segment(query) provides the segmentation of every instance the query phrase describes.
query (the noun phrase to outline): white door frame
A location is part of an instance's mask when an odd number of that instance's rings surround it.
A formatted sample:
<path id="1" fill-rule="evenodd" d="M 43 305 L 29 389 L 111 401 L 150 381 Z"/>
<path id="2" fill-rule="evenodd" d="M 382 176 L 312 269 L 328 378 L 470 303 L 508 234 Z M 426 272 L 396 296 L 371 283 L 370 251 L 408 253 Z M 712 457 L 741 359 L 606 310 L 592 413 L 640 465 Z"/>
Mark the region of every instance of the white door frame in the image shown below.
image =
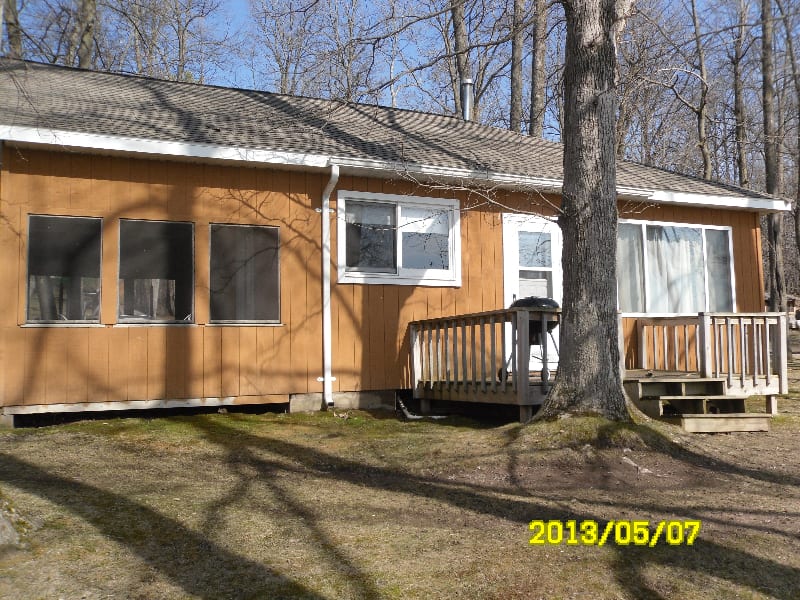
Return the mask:
<path id="1" fill-rule="evenodd" d="M 509 213 L 503 213 L 503 259 L 504 303 L 505 307 L 510 306 L 514 299 L 520 297 L 519 290 L 519 231 L 527 231 L 545 233 L 549 233 L 551 242 L 552 280 L 552 299 L 562 305 L 563 278 L 562 273 L 562 236 L 560 228 L 554 219 L 536 215 Z M 550 368 L 556 368 L 558 361 L 558 354 L 548 335 L 548 362 Z M 540 353 L 532 347 L 531 358 L 531 370 L 537 370 L 542 367 Z M 510 331 L 506 339 L 511 340 Z M 506 349 L 510 356 L 510 348 Z M 557 333 L 553 332 L 557 339 Z"/>

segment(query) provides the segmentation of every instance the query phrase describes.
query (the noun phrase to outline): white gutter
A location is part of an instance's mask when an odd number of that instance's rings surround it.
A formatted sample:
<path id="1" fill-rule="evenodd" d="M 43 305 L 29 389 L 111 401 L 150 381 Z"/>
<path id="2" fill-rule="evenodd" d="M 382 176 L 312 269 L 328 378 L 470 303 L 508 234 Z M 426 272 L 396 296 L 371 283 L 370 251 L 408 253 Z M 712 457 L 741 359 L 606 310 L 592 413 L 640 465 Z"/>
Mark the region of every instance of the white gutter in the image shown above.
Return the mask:
<path id="1" fill-rule="evenodd" d="M 332 335 L 331 294 L 331 220 L 330 198 L 339 178 L 339 165 L 330 162 L 330 178 L 322 194 L 321 211 L 322 265 L 322 334 L 323 356 L 323 397 L 326 408 L 334 405 L 332 387 Z"/>
<path id="2" fill-rule="evenodd" d="M 146 156 L 171 156 L 223 162 L 292 166 L 307 168 L 325 168 L 334 162 L 349 173 L 365 174 L 377 172 L 378 176 L 405 174 L 431 178 L 442 178 L 460 181 L 485 181 L 507 188 L 531 187 L 542 192 L 560 193 L 563 181 L 558 179 L 455 167 L 447 167 L 392 161 L 246 148 L 197 143 L 178 142 L 22 126 L 0 126 L 0 140 L 58 148 L 90 149 L 119 154 L 140 154 Z M 764 212 L 784 212 L 790 210 L 791 204 L 786 200 L 745 196 L 724 196 L 660 190 L 630 186 L 617 186 L 618 198 L 665 204 L 748 210 Z"/>

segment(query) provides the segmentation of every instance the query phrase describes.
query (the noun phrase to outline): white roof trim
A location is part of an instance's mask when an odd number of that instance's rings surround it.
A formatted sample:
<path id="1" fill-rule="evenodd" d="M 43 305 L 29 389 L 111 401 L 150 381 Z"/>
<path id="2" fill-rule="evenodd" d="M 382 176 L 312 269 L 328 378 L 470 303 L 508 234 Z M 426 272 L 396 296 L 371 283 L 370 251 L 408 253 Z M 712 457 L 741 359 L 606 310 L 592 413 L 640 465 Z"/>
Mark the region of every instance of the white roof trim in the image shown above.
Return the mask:
<path id="1" fill-rule="evenodd" d="M 542 192 L 560 193 L 563 181 L 558 179 L 518 175 L 485 170 L 478 170 L 399 162 L 247 148 L 86 133 L 24 126 L 0 126 L 0 140 L 49 146 L 97 150 L 115 153 L 170 156 L 239 163 L 284 165 L 311 168 L 324 168 L 333 163 L 345 170 L 418 175 L 422 177 L 486 181 L 502 186 L 534 188 Z M 628 199 L 654 203 L 727 208 L 769 212 L 789 211 L 791 206 L 790 202 L 779 199 L 710 195 L 618 186 L 617 191 L 621 199 Z"/>

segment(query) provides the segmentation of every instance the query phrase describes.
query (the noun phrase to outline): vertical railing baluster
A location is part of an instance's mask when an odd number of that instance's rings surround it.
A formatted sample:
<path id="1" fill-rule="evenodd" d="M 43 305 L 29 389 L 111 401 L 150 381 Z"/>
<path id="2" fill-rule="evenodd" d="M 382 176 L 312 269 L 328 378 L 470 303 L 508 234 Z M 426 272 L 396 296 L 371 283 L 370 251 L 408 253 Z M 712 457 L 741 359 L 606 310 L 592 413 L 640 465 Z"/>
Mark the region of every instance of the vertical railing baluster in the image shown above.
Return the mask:
<path id="1" fill-rule="evenodd" d="M 444 369 L 445 379 L 449 385 L 451 381 L 450 355 L 449 332 L 449 321 L 443 321 L 441 326 L 443 330 L 443 349 Z"/>
<path id="2" fill-rule="evenodd" d="M 732 322 L 730 317 L 725 316 L 725 321 L 726 334 L 727 362 L 728 374 L 727 381 L 727 385 L 730 389 L 733 385 L 734 359 Z"/>
<path id="3" fill-rule="evenodd" d="M 486 352 L 485 333 L 486 319 L 482 316 L 479 320 L 478 324 L 480 331 L 480 342 L 481 384 L 481 390 L 485 393 L 487 384 L 486 379 Z"/>
<path id="4" fill-rule="evenodd" d="M 468 359 L 467 354 L 468 354 L 467 335 L 467 323 L 466 319 L 462 319 L 461 323 L 462 345 L 461 349 L 462 353 L 462 365 L 463 391 L 467 391 L 468 381 L 468 374 L 467 363 Z"/>
<path id="5" fill-rule="evenodd" d="M 689 325 L 684 323 L 683 327 L 684 343 L 684 372 L 689 372 L 690 368 L 689 353 Z"/>
<path id="6" fill-rule="evenodd" d="M 739 328 L 740 364 L 740 383 L 742 388 L 744 388 L 747 375 L 747 359 L 746 336 L 745 318 L 739 318 Z"/>
<path id="7" fill-rule="evenodd" d="M 518 381 L 517 354 L 519 333 L 517 329 L 518 324 L 516 318 L 516 312 L 511 312 L 511 356 L 510 363 L 511 367 L 512 391 L 517 392 Z"/>
<path id="8" fill-rule="evenodd" d="M 505 352 L 507 347 L 506 342 L 506 330 L 508 315 L 506 312 L 501 319 L 501 345 L 500 343 L 502 360 L 501 369 L 501 389 L 504 394 L 507 388 L 507 383 L 509 375 L 508 370 L 508 364 L 506 361 Z M 512 348 L 512 356 L 513 354 L 513 346 Z"/>
<path id="9" fill-rule="evenodd" d="M 496 322 L 495 317 L 493 314 L 490 318 L 490 364 L 491 368 L 490 373 L 492 385 L 492 392 L 497 392 L 497 382 L 496 371 L 497 367 L 496 352 Z"/>
<path id="10" fill-rule="evenodd" d="M 678 325 L 674 325 L 672 328 L 673 336 L 673 344 L 674 366 L 674 371 L 680 371 L 679 363 L 678 330 Z"/>
<path id="11" fill-rule="evenodd" d="M 530 386 L 529 377 L 530 344 L 529 337 L 530 333 L 529 320 L 529 312 L 526 310 L 518 310 L 516 313 L 517 329 L 517 359 L 518 363 L 517 370 L 518 383 L 517 392 L 517 405 L 524 406 L 528 405 L 527 400 Z"/>
<path id="12" fill-rule="evenodd" d="M 753 343 L 753 371 L 752 375 L 754 388 L 758 386 L 758 378 L 760 367 L 761 353 L 759 328 L 756 316 L 751 319 L 752 323 L 752 329 L 753 333 L 752 337 Z"/>
<path id="13" fill-rule="evenodd" d="M 765 368 L 766 386 L 769 387 L 771 383 L 773 368 L 773 364 L 774 358 L 771 345 L 770 334 L 770 330 L 769 317 L 764 317 L 764 348 L 766 353 Z"/>
<path id="14" fill-rule="evenodd" d="M 473 390 L 477 388 L 477 367 L 476 344 L 476 337 L 475 324 L 474 320 L 471 320 L 470 325 L 471 349 L 471 369 Z"/>

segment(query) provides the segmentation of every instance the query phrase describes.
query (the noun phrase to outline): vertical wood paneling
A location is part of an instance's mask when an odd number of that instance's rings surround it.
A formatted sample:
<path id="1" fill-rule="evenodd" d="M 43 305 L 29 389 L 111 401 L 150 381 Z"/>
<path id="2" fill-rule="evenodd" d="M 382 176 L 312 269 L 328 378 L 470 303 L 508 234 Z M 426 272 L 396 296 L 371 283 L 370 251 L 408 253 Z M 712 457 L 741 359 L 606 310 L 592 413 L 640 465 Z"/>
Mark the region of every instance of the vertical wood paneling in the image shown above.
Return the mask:
<path id="1" fill-rule="evenodd" d="M 146 332 L 146 343 L 145 347 L 147 368 L 146 385 L 146 399 L 169 398 L 167 376 L 168 371 L 167 332 L 166 328 L 162 326 L 141 328 Z"/>
<path id="2" fill-rule="evenodd" d="M 14 327 L 2 328 L 2 335 L 0 341 L 3 345 L 2 357 L 3 361 L 0 368 L 3 372 L 3 380 L 2 401 L 4 406 L 21 405 L 26 403 L 26 395 L 28 391 L 26 373 L 26 364 L 25 331 Z"/>
<path id="3" fill-rule="evenodd" d="M 203 342 L 202 346 L 203 354 L 203 372 L 202 376 L 204 397 L 220 397 L 222 394 L 221 388 L 222 369 L 222 329 L 217 327 L 205 327 L 203 330 Z"/>
<path id="4" fill-rule="evenodd" d="M 164 345 L 166 357 L 163 363 L 166 367 L 163 374 L 164 382 L 164 393 L 167 398 L 187 398 L 185 382 L 188 360 L 188 354 L 191 350 L 186 343 L 186 335 L 188 327 L 165 327 L 164 332 Z"/>
<path id="5" fill-rule="evenodd" d="M 257 394 L 262 395 L 287 390 L 288 386 L 283 382 L 283 378 L 278 378 L 278 373 L 284 369 L 276 351 L 277 347 L 275 343 L 276 332 L 280 334 L 279 328 L 271 327 L 255 328 L 256 335 L 257 377 Z"/>
<path id="6" fill-rule="evenodd" d="M 69 329 L 57 328 L 51 330 L 43 328 L 37 331 L 38 340 L 35 345 L 43 356 L 44 362 L 45 396 L 43 402 L 51 404 L 67 402 L 68 345 L 69 337 L 72 333 Z"/>
<path id="7" fill-rule="evenodd" d="M 120 400 L 137 399 L 138 396 L 132 396 L 139 388 L 129 390 L 129 382 L 141 374 L 131 360 L 133 354 L 130 347 L 130 333 L 131 329 L 127 328 L 108 329 L 109 356 L 108 360 L 109 400 Z M 145 395 L 141 394 L 138 399 L 143 399 Z"/>
<path id="8" fill-rule="evenodd" d="M 185 378 L 185 386 L 187 398 L 201 398 L 205 396 L 204 389 L 204 362 L 205 358 L 204 335 L 206 328 L 200 327 L 191 327 L 186 330 L 186 350 L 187 354 Z"/>
<path id="9" fill-rule="evenodd" d="M 68 349 L 66 359 L 66 402 L 72 403 L 81 402 L 87 402 L 89 397 L 88 393 L 89 383 L 92 376 L 92 370 L 90 366 L 89 328 L 77 328 L 69 331 L 65 339 Z"/>
<path id="10" fill-rule="evenodd" d="M 257 395 L 260 393 L 259 378 L 260 374 L 259 369 L 257 335 L 256 329 L 252 327 L 240 327 L 239 345 L 240 365 L 240 384 L 239 395 Z"/>
<path id="11" fill-rule="evenodd" d="M 95 209 L 94 202 L 92 195 L 92 157 L 80 154 L 70 154 L 69 189 L 69 207 L 78 214 L 89 215 L 93 214 Z"/>
<path id="12" fill-rule="evenodd" d="M 210 319 L 210 264 L 209 225 L 207 221 L 197 219 L 194 223 L 194 238 L 195 244 L 194 248 L 195 258 L 194 262 L 195 274 L 194 322 L 198 324 L 208 323 Z"/>
<path id="13" fill-rule="evenodd" d="M 118 398 L 110 396 L 109 365 L 109 340 L 112 330 L 108 328 L 88 329 L 88 354 L 86 402 L 103 402 Z M 113 353 L 119 352 L 120 348 L 112 347 Z"/>
<path id="14" fill-rule="evenodd" d="M 221 330 L 221 357 L 222 361 L 221 366 L 221 396 L 238 396 L 240 392 L 240 328 L 235 327 L 223 327 Z"/>
<path id="15" fill-rule="evenodd" d="M 128 332 L 128 365 L 125 367 L 129 374 L 128 379 L 128 400 L 143 400 L 148 399 L 148 342 L 147 329 L 143 327 L 131 327 Z"/>

